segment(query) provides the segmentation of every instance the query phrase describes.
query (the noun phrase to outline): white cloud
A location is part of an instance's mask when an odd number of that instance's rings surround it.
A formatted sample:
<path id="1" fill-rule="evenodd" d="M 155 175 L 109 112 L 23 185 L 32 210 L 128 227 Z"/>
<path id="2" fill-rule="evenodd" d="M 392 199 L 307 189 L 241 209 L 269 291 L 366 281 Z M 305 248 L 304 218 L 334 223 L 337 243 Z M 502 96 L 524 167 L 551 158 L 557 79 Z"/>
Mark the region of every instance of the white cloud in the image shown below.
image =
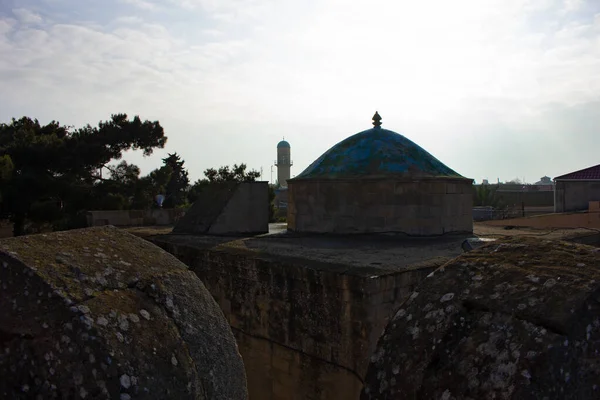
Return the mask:
<path id="1" fill-rule="evenodd" d="M 158 9 L 158 5 L 156 3 L 146 0 L 120 0 L 124 3 L 132 5 L 144 10 L 154 11 L 154 10 Z"/>
<path id="2" fill-rule="evenodd" d="M 202 29 L 202 34 L 213 37 L 221 37 L 223 36 L 223 32 L 219 30 L 215 29 L 204 29 L 203 31 Z"/>
<path id="3" fill-rule="evenodd" d="M 153 22 L 115 11 L 111 23 L 77 24 L 47 23 L 43 30 L 0 18 L 0 51 L 7 56 L 0 59 L 0 91 L 11 94 L 11 103 L 0 103 L 0 119 L 26 114 L 56 118 L 78 125 L 108 117 L 111 112 L 140 113 L 143 118 L 158 118 L 167 128 L 170 150 L 182 153 L 194 179 L 206 167 L 246 161 L 251 167 L 269 166 L 274 144 L 283 134 L 292 142 L 297 172 L 334 143 L 367 126 L 375 108 L 383 115 L 385 127 L 403 132 L 465 175 L 493 174 L 508 179 L 521 174 L 515 166 L 485 157 L 473 157 L 484 148 L 510 148 L 512 142 L 529 146 L 550 137 L 555 144 L 568 130 L 572 141 L 563 143 L 562 148 L 589 140 L 585 127 L 576 125 L 590 109 L 589 104 L 600 104 L 600 8 L 584 17 L 581 11 L 593 9 L 595 0 L 566 3 L 562 0 L 525 0 L 387 1 L 381 0 L 357 1 L 327 0 L 313 2 L 218 0 L 121 0 L 149 10 L 164 9 L 170 12 L 152 14 Z M 525 167 L 531 176 L 551 174 L 547 155 L 530 155 Z M 554 163 L 558 173 L 571 170 L 568 164 L 579 157 L 572 155 Z M 566 123 L 547 123 L 554 115 L 562 115 Z"/>
<path id="4" fill-rule="evenodd" d="M 34 12 L 30 10 L 23 8 L 12 9 L 13 14 L 17 17 L 20 22 L 26 24 L 38 24 L 42 22 L 42 17 Z"/>
<path id="5" fill-rule="evenodd" d="M 188 9 L 195 9 L 200 8 L 208 12 L 214 13 L 225 10 L 237 10 L 243 14 L 253 14 L 248 10 L 264 9 L 275 4 L 275 2 L 266 0 L 166 0 L 169 2 L 177 6 Z"/>
<path id="6" fill-rule="evenodd" d="M 118 24 L 133 24 L 135 25 L 140 24 L 144 21 L 141 17 L 137 16 L 120 16 L 115 19 L 114 22 Z"/>
<path id="7" fill-rule="evenodd" d="M 8 18 L 4 19 L 0 19 L 0 35 L 4 36 L 6 35 L 11 31 L 12 31 L 16 23 L 17 22 L 13 19 Z"/>
<path id="8" fill-rule="evenodd" d="M 579 10 L 584 3 L 584 1 L 582 0 L 564 0 L 564 11 L 569 12 L 575 11 Z"/>
<path id="9" fill-rule="evenodd" d="M 281 19 L 281 11 L 292 6 L 292 0 L 286 0 L 272 1 L 268 0 L 164 0 L 169 3 L 188 11 L 193 11 L 200 12 L 218 22 L 230 25 L 244 25 L 257 24 L 275 16 Z M 292 7 L 298 7 L 296 4 Z M 306 7 L 303 3 L 301 6 Z"/>

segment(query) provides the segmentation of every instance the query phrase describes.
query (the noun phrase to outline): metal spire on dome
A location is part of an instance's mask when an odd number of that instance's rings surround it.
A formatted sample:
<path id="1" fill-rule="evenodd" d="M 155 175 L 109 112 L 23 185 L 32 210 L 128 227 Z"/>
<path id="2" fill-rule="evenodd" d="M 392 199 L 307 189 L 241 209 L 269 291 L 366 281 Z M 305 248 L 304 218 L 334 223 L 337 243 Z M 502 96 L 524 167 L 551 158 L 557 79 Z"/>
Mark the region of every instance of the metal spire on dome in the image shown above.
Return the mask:
<path id="1" fill-rule="evenodd" d="M 380 115 L 379 115 L 377 111 L 376 111 L 373 117 L 372 116 L 373 124 L 375 127 L 379 127 L 382 125 L 381 120 L 382 119 Z"/>

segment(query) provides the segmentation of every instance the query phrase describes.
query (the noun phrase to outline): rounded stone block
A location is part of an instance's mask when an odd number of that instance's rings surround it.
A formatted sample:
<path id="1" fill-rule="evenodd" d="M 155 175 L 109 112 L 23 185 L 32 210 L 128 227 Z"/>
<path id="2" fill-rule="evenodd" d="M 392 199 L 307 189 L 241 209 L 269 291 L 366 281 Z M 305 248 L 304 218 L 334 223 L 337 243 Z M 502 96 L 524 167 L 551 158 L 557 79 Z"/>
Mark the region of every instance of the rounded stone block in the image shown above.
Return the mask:
<path id="1" fill-rule="evenodd" d="M 581 245 L 529 238 L 519 238 L 495 242 L 457 258 L 430 274 L 393 316 L 380 339 L 370 361 L 361 400 L 386 399 L 600 399 L 600 289 L 599 248 Z"/>
<path id="2" fill-rule="evenodd" d="M 246 378 L 243 364 L 230 328 L 217 304 L 199 279 L 174 257 L 148 242 L 113 227 L 101 227 L 0 240 L 0 398 L 13 399 L 228 399 L 247 399 Z"/>

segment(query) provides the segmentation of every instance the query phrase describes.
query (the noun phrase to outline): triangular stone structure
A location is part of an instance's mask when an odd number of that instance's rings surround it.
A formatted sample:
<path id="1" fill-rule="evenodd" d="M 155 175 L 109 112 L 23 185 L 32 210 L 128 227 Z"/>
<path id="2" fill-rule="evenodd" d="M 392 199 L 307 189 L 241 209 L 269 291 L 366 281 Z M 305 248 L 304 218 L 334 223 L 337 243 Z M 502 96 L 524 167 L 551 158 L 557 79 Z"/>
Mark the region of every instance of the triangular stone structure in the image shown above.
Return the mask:
<path id="1" fill-rule="evenodd" d="M 217 235 L 240 234 L 259 234 L 268 232 L 269 209 L 268 182 L 231 182 L 208 185 L 200 194 L 198 199 L 174 227 L 173 233 L 180 234 L 212 234 Z"/>

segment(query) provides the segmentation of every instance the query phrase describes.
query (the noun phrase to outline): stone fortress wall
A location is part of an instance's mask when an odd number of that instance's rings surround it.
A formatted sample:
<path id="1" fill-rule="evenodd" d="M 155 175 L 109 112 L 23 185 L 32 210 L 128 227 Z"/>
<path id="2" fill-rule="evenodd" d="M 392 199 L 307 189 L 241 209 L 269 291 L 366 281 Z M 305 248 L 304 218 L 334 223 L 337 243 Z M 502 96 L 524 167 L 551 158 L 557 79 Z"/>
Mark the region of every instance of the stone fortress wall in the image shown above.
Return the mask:
<path id="1" fill-rule="evenodd" d="M 0 355 L 0 392 L 4 398 L 64 398 L 335 399 L 363 399 L 427 398 L 596 398 L 600 380 L 598 301 L 598 248 L 540 238 L 498 240 L 453 259 L 457 241 L 415 242 L 404 254 L 399 248 L 408 242 L 391 242 L 387 247 L 366 241 L 349 243 L 301 238 L 236 238 L 166 235 L 148 238 L 187 264 L 189 268 L 151 243 L 109 227 L 0 240 L 0 337 L 4 350 Z M 398 262 L 421 250 L 430 262 Z M 338 260 L 322 261 L 337 253 Z"/>
<path id="2" fill-rule="evenodd" d="M 149 210 L 106 210 L 90 211 L 86 214 L 87 226 L 105 226 L 110 225 L 122 227 L 135 226 L 172 226 L 185 214 L 186 210 L 182 209 L 151 209 Z"/>
<path id="3" fill-rule="evenodd" d="M 409 296 L 414 288 L 436 266 L 430 265 L 395 273 L 374 268 L 349 268 L 348 266 L 322 263 L 304 258 L 276 257 L 240 249 L 236 243 L 217 246 L 203 245 L 200 238 L 164 235 L 151 238 L 152 242 L 173 254 L 190 267 L 204 283 L 222 309 L 235 335 L 246 369 L 250 399 L 311 399 L 358 398 L 369 357 L 388 318 L 402 300 Z"/>

